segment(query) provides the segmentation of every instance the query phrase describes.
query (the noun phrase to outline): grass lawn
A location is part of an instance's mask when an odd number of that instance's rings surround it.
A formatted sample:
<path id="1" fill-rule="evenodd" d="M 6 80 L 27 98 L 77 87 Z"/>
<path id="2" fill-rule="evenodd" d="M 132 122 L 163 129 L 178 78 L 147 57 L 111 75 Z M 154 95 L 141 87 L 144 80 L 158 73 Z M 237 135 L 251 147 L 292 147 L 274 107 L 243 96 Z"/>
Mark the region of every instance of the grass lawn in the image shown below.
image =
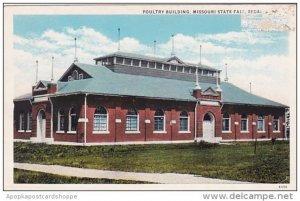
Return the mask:
<path id="1" fill-rule="evenodd" d="M 107 179 L 87 178 L 71 177 L 45 173 L 38 172 L 18 169 L 14 168 L 14 183 L 18 183 L 45 184 L 145 184 L 150 182 L 135 181 L 129 180 L 119 180 Z"/>
<path id="2" fill-rule="evenodd" d="M 166 172 L 195 174 L 207 177 L 245 181 L 267 183 L 289 183 L 289 142 L 285 141 L 276 141 L 274 145 L 270 141 L 266 142 L 258 142 L 257 153 L 254 155 L 254 142 L 241 142 L 233 145 L 189 144 L 148 145 L 91 146 L 89 147 L 76 146 L 56 145 L 39 144 L 19 142 L 14 142 L 14 161 L 19 162 L 48 164 L 56 164 L 68 166 L 99 169 L 128 171 L 141 172 L 152 172 L 159 173 Z"/>

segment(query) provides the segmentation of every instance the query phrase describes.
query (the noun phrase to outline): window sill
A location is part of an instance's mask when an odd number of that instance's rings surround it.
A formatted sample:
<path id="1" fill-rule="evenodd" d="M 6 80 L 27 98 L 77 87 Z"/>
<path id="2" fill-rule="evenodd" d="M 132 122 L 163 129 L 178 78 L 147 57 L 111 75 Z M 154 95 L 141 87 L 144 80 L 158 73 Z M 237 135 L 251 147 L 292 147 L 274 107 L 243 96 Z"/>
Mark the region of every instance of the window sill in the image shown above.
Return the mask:
<path id="1" fill-rule="evenodd" d="M 273 131 L 273 133 L 281 133 L 281 131 Z"/>
<path id="2" fill-rule="evenodd" d="M 76 134 L 76 131 L 67 131 L 68 134 Z"/>
<path id="3" fill-rule="evenodd" d="M 125 131 L 125 134 L 140 134 L 140 131 Z"/>
<path id="4" fill-rule="evenodd" d="M 164 131 L 153 131 L 154 134 L 166 134 L 168 132 Z"/>
<path id="5" fill-rule="evenodd" d="M 265 133 L 265 131 L 257 131 L 257 133 Z"/>
<path id="6" fill-rule="evenodd" d="M 66 132 L 64 131 L 56 131 L 56 133 L 63 134 Z"/>
<path id="7" fill-rule="evenodd" d="M 232 131 L 222 131 L 222 133 L 232 133 Z"/>
<path id="8" fill-rule="evenodd" d="M 249 131 L 242 131 L 239 133 L 249 133 Z"/>
<path id="9" fill-rule="evenodd" d="M 33 132 L 31 130 L 26 130 L 25 132 L 29 133 Z"/>
<path id="10" fill-rule="evenodd" d="M 94 131 L 91 133 L 96 134 L 109 134 L 111 132 L 107 131 Z"/>
<path id="11" fill-rule="evenodd" d="M 178 133 L 184 134 L 188 134 L 192 132 L 190 131 L 179 131 Z"/>
<path id="12" fill-rule="evenodd" d="M 25 130 L 18 130 L 18 132 L 25 132 Z"/>

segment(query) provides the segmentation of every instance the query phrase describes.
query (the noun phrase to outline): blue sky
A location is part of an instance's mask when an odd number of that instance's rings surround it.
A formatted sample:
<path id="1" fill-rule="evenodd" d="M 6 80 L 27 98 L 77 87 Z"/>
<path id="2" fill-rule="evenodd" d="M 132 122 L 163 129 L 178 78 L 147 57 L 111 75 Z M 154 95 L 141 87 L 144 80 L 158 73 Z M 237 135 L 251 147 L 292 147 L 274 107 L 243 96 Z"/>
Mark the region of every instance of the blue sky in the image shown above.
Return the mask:
<path id="1" fill-rule="evenodd" d="M 121 27 L 122 37 L 131 37 L 138 38 L 143 43 L 148 44 L 152 44 L 154 40 L 161 41 L 165 41 L 169 39 L 170 35 L 177 33 L 181 33 L 194 36 L 200 33 L 223 33 L 231 31 L 241 31 L 240 19 L 240 15 L 220 15 L 216 16 L 202 15 L 152 15 L 153 16 L 145 15 L 97 15 L 99 16 L 91 15 L 54 15 L 49 15 L 29 16 L 19 15 L 14 17 L 14 33 L 21 36 L 41 35 L 46 29 L 52 29 L 56 31 L 60 31 L 67 27 L 79 28 L 83 26 L 89 27 L 99 31 L 105 35 L 110 36 L 112 39 L 117 40 L 117 29 Z"/>
<path id="2" fill-rule="evenodd" d="M 74 57 L 74 37 L 77 38 L 79 62 L 93 63 L 93 58 L 117 51 L 117 29 L 121 27 L 121 50 L 125 51 L 150 55 L 153 54 L 153 41 L 157 40 L 157 56 L 170 57 L 171 47 L 171 35 L 175 33 L 175 53 L 182 60 L 196 63 L 199 62 L 199 45 L 202 44 L 202 63 L 223 70 L 226 62 L 228 66 L 229 81 L 246 90 L 250 87 L 248 82 L 252 82 L 252 92 L 283 103 L 287 103 L 284 97 L 276 97 L 277 89 L 283 89 L 288 86 L 282 85 L 288 77 L 285 66 L 289 63 L 289 34 L 285 32 L 266 32 L 255 30 L 249 30 L 241 25 L 241 16 L 237 15 L 108 15 L 15 15 L 14 20 L 14 50 L 19 59 L 15 62 L 16 72 L 15 77 L 17 81 L 15 92 L 16 96 L 23 92 L 35 82 L 35 59 L 39 60 L 40 67 L 39 78 L 49 80 L 51 57 L 55 57 L 54 71 L 56 80 L 70 66 Z M 19 80 L 22 75 L 26 75 L 24 80 Z M 220 78 L 224 78 L 224 72 Z"/>

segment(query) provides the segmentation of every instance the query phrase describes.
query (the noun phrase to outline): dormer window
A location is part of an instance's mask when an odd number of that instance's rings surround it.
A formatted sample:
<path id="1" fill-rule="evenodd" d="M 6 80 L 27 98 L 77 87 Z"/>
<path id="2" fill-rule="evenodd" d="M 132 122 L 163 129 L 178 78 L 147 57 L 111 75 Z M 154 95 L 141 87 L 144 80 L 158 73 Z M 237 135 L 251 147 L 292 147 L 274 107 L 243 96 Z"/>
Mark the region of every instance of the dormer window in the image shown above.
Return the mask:
<path id="1" fill-rule="evenodd" d="M 72 76 L 74 80 L 78 80 L 78 71 L 76 70 L 74 70 L 72 74 Z"/>
<path id="2" fill-rule="evenodd" d="M 83 74 L 81 74 L 83 73 L 79 74 L 79 80 L 83 79 Z"/>

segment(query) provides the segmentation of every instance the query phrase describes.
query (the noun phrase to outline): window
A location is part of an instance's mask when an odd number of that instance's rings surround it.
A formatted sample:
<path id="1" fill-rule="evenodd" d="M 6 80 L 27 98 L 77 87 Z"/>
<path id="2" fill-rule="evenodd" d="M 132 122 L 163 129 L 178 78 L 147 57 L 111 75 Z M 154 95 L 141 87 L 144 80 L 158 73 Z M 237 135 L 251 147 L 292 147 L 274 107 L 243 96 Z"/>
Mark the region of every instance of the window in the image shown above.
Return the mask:
<path id="1" fill-rule="evenodd" d="M 241 119 L 241 131 L 248 131 L 248 119 L 246 114 L 242 114 Z"/>
<path id="2" fill-rule="evenodd" d="M 139 66 L 140 64 L 140 60 L 133 59 L 133 65 L 135 66 Z"/>
<path id="3" fill-rule="evenodd" d="M 73 80 L 72 76 L 68 76 L 68 81 L 72 81 Z"/>
<path id="4" fill-rule="evenodd" d="M 155 62 L 149 62 L 149 68 L 155 68 Z"/>
<path id="5" fill-rule="evenodd" d="M 64 131 L 65 120 L 64 113 L 63 109 L 60 109 L 58 113 L 58 126 L 57 130 L 60 131 Z"/>
<path id="6" fill-rule="evenodd" d="M 184 73 L 189 73 L 190 71 L 190 67 L 184 67 Z"/>
<path id="7" fill-rule="evenodd" d="M 161 110 L 157 110 L 154 115 L 154 131 L 164 131 L 165 129 L 165 119 L 164 112 Z"/>
<path id="8" fill-rule="evenodd" d="M 156 63 L 156 69 L 162 69 L 162 63 Z"/>
<path id="9" fill-rule="evenodd" d="M 123 58 L 121 57 L 116 57 L 116 63 L 119 64 L 123 64 Z"/>
<path id="10" fill-rule="evenodd" d="M 27 114 L 27 129 L 28 131 L 32 130 L 32 114 L 30 110 Z"/>
<path id="11" fill-rule="evenodd" d="M 189 116 L 187 112 L 186 111 L 182 111 L 180 114 L 180 131 L 189 131 Z"/>
<path id="12" fill-rule="evenodd" d="M 134 108 L 130 108 L 127 113 L 126 118 L 126 131 L 138 131 L 138 114 L 136 110 Z"/>
<path id="13" fill-rule="evenodd" d="M 280 131 L 279 124 L 279 120 L 278 116 L 274 116 L 273 123 L 273 131 Z"/>
<path id="14" fill-rule="evenodd" d="M 177 72 L 176 71 L 176 66 L 175 65 L 171 65 L 171 71 Z"/>
<path id="15" fill-rule="evenodd" d="M 107 131 L 108 129 L 108 116 L 107 112 L 105 108 L 101 106 L 100 106 L 96 108 L 94 115 L 94 131 Z"/>
<path id="16" fill-rule="evenodd" d="M 76 131 L 77 123 L 77 117 L 76 112 L 74 108 L 71 108 L 69 114 L 69 131 Z"/>
<path id="17" fill-rule="evenodd" d="M 191 74 L 195 74 L 196 70 L 196 68 L 191 68 Z"/>
<path id="18" fill-rule="evenodd" d="M 170 65 L 168 64 L 164 64 L 163 69 L 163 70 L 167 70 L 168 72 Z"/>
<path id="19" fill-rule="evenodd" d="M 77 70 L 74 70 L 72 74 L 72 76 L 74 80 L 78 80 L 78 74 Z"/>
<path id="20" fill-rule="evenodd" d="M 19 116 L 19 130 L 25 130 L 25 125 L 24 112 L 21 112 Z"/>
<path id="21" fill-rule="evenodd" d="M 141 66 L 144 67 L 148 67 L 148 61 L 143 61 L 143 59 L 141 62 Z"/>
<path id="22" fill-rule="evenodd" d="M 257 126 L 257 131 L 264 131 L 265 130 L 264 127 L 264 119 L 262 115 L 260 115 L 259 117 L 258 115 Z"/>
<path id="23" fill-rule="evenodd" d="M 183 67 L 181 66 L 177 66 L 177 72 L 182 72 L 183 71 Z"/>
<path id="24" fill-rule="evenodd" d="M 79 74 L 79 80 L 83 79 L 83 74 L 81 74 L 83 73 Z"/>
<path id="25" fill-rule="evenodd" d="M 222 130 L 225 131 L 230 131 L 230 117 L 228 113 L 226 113 L 223 115 L 222 124 Z"/>
<path id="26" fill-rule="evenodd" d="M 125 58 L 125 64 L 127 65 L 131 65 L 131 63 L 132 59 Z"/>

